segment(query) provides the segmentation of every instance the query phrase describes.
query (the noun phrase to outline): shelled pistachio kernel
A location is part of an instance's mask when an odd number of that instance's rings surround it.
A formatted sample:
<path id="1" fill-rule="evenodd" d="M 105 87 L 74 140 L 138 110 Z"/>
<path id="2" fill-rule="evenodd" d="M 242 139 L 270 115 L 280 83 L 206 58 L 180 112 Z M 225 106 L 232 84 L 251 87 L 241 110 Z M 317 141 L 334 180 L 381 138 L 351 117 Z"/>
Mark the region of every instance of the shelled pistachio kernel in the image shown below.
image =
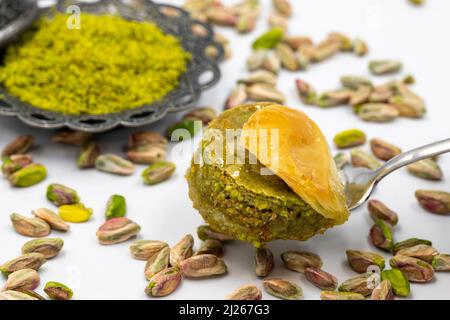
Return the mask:
<path id="1" fill-rule="evenodd" d="M 92 133 L 80 131 L 64 130 L 53 136 L 52 140 L 55 142 L 71 145 L 76 146 L 82 146 L 84 145 L 92 139 Z"/>
<path id="2" fill-rule="evenodd" d="M 30 187 L 39 183 L 44 180 L 47 176 L 47 172 L 46 168 L 42 165 L 33 163 L 15 172 L 8 177 L 8 180 L 12 186 L 17 187 L 23 188 Z"/>
<path id="3" fill-rule="evenodd" d="M 397 255 L 390 259 L 390 264 L 392 268 L 396 268 L 402 271 L 406 277 L 410 282 L 416 282 L 420 283 L 429 282 L 434 278 L 434 270 L 432 266 L 428 263 L 422 260 L 411 257 Z"/>
<path id="4" fill-rule="evenodd" d="M 370 70 L 372 74 L 378 75 L 382 75 L 386 74 L 395 73 L 401 70 L 402 68 L 402 63 L 398 61 L 390 60 L 375 60 L 369 62 L 369 70 Z"/>
<path id="5" fill-rule="evenodd" d="M 411 257 L 419 259 L 431 264 L 435 256 L 437 256 L 439 253 L 435 248 L 429 245 L 423 244 L 417 244 L 417 245 L 410 247 L 398 250 L 395 255 Z"/>
<path id="6" fill-rule="evenodd" d="M 138 240 L 133 242 L 130 246 L 130 252 L 133 258 L 140 260 L 147 260 L 151 258 L 162 250 L 168 247 L 168 244 L 162 241 L 152 240 Z"/>
<path id="7" fill-rule="evenodd" d="M 353 270 L 359 273 L 364 273 L 368 272 L 369 267 L 373 266 L 377 266 L 381 270 L 383 270 L 385 266 L 385 260 L 382 256 L 375 253 L 365 251 L 351 250 L 347 250 L 346 253 L 348 262 Z"/>
<path id="8" fill-rule="evenodd" d="M 385 270 L 381 272 L 381 279 L 382 281 L 387 280 L 391 283 L 392 289 L 395 295 L 398 296 L 403 297 L 407 297 L 410 293 L 410 285 L 408 280 L 401 270 L 395 268 L 390 270 Z"/>
<path id="9" fill-rule="evenodd" d="M 28 166 L 33 163 L 33 159 L 32 156 L 24 154 L 24 155 L 18 154 L 20 155 L 13 155 L 6 157 L 3 158 L 3 162 L 1 168 L 3 174 L 7 178 L 14 173 Z"/>
<path id="10" fill-rule="evenodd" d="M 81 223 L 85 222 L 89 220 L 93 213 L 93 209 L 87 208 L 81 203 L 77 203 L 79 204 L 65 205 L 60 206 L 58 211 L 59 215 L 64 221 L 68 222 L 77 223 Z"/>
<path id="11" fill-rule="evenodd" d="M 172 249 L 171 247 L 170 258 L 170 265 L 175 267 L 179 265 L 182 261 L 192 256 L 193 252 L 194 238 L 189 234 L 183 237 Z"/>
<path id="12" fill-rule="evenodd" d="M 64 241 L 59 238 L 43 238 L 29 241 L 23 245 L 22 250 L 22 254 L 33 253 L 39 253 L 43 255 L 47 259 L 51 259 L 58 255 L 62 249 L 64 245 Z"/>
<path id="13" fill-rule="evenodd" d="M 126 198 L 120 195 L 112 195 L 109 199 L 107 203 L 105 214 L 106 219 L 116 218 L 125 216 L 127 211 Z"/>
<path id="14" fill-rule="evenodd" d="M 264 277 L 268 276 L 273 270 L 274 268 L 274 257 L 272 251 L 267 247 L 261 247 L 255 249 L 255 254 L 254 258 L 255 262 L 255 271 L 257 276 L 260 277 Z"/>
<path id="15" fill-rule="evenodd" d="M 32 211 L 32 213 L 35 217 L 45 221 L 50 227 L 52 229 L 65 232 L 69 230 L 70 226 L 61 219 L 56 213 L 51 210 L 43 208 L 39 208 Z"/>
<path id="16" fill-rule="evenodd" d="M 256 286 L 252 285 L 245 285 L 238 288 L 234 291 L 225 297 L 225 300 L 249 300 L 247 301 L 254 300 L 261 300 L 262 296 L 261 292 Z"/>
<path id="17" fill-rule="evenodd" d="M 327 291 L 322 291 L 320 296 L 322 301 L 323 300 L 365 300 L 365 299 L 364 295 L 358 293 L 348 292 Z"/>
<path id="18" fill-rule="evenodd" d="M 273 296 L 286 300 L 300 300 L 303 296 L 303 292 L 301 288 L 296 284 L 290 281 L 278 278 L 273 278 L 271 279 L 264 279 L 263 286 L 266 292 Z"/>
<path id="19" fill-rule="evenodd" d="M 57 206 L 68 205 L 76 204 L 80 202 L 80 198 L 75 190 L 69 187 L 59 184 L 54 183 L 49 185 L 46 193 L 47 199 L 53 203 Z"/>
<path id="20" fill-rule="evenodd" d="M 305 270 L 304 275 L 307 280 L 317 287 L 323 290 L 334 290 L 337 288 L 338 282 L 337 278 L 331 274 L 322 270 L 319 268 L 310 267 L 306 269 Z"/>
<path id="21" fill-rule="evenodd" d="M 334 157 L 334 161 L 338 170 L 342 170 L 345 167 L 350 164 L 350 157 L 348 154 L 339 152 L 341 153 L 337 153 Z"/>
<path id="22" fill-rule="evenodd" d="M 210 107 L 203 107 L 201 108 L 196 108 L 192 110 L 183 116 L 183 119 L 188 120 L 195 120 L 200 121 L 204 124 L 202 125 L 207 125 L 213 120 L 217 117 L 217 112 L 214 108 Z"/>
<path id="23" fill-rule="evenodd" d="M 439 254 L 433 258 L 432 265 L 435 271 L 450 271 L 450 255 L 448 254 Z"/>
<path id="24" fill-rule="evenodd" d="M 392 286 L 389 280 L 383 280 L 373 291 L 371 295 L 371 300 L 394 300 L 394 294 L 392 288 Z"/>
<path id="25" fill-rule="evenodd" d="M 443 175 L 442 171 L 439 165 L 434 160 L 430 159 L 424 159 L 411 164 L 407 166 L 408 172 L 417 177 L 424 179 L 437 181 L 442 179 Z"/>
<path id="26" fill-rule="evenodd" d="M 16 290 L 14 291 L 27 290 L 32 290 L 36 289 L 39 284 L 40 280 L 39 276 L 36 270 L 32 269 L 23 269 L 14 272 L 8 275 L 8 278 L 5 284 L 1 290 L 1 291 Z"/>
<path id="27" fill-rule="evenodd" d="M 304 273 L 305 269 L 311 267 L 321 268 L 323 264 L 321 258 L 317 255 L 313 253 L 309 252 L 291 251 L 287 251 L 282 253 L 281 257 L 283 262 L 287 269 L 301 273 Z"/>
<path id="28" fill-rule="evenodd" d="M 67 286 L 61 283 L 57 282 L 48 282 L 45 286 L 44 291 L 51 299 L 58 300 L 70 300 L 73 296 L 73 291 Z"/>
<path id="29" fill-rule="evenodd" d="M 116 155 L 110 154 L 105 154 L 98 156 L 95 163 L 95 167 L 100 171 L 117 175 L 128 176 L 133 174 L 135 170 L 135 165 L 129 161 L 122 158 Z"/>
<path id="30" fill-rule="evenodd" d="M 167 180 L 175 173 L 176 167 L 174 163 L 166 161 L 162 161 L 153 164 L 143 171 L 141 176 L 143 180 L 146 185 L 154 185 Z"/>
<path id="31" fill-rule="evenodd" d="M 370 278 L 377 275 L 370 272 L 369 272 L 351 278 L 343 282 L 337 289 L 341 292 L 352 292 L 361 294 L 364 296 L 370 296 L 374 288 L 372 287 Z"/>
<path id="32" fill-rule="evenodd" d="M 211 254 L 215 255 L 219 257 L 222 257 L 224 253 L 224 247 L 221 241 L 213 239 L 206 239 L 206 240 L 202 242 L 200 249 L 197 251 L 196 255 L 207 254 Z"/>
<path id="33" fill-rule="evenodd" d="M 425 245 L 432 246 L 432 242 L 428 240 L 415 238 L 412 238 L 405 240 L 395 243 L 392 249 L 393 254 L 396 255 L 398 251 L 416 246 L 417 245 Z"/>
<path id="34" fill-rule="evenodd" d="M 368 201 L 368 208 L 370 215 L 374 221 L 381 220 L 388 222 L 389 224 L 393 226 L 397 225 L 398 221 L 398 217 L 397 213 L 396 213 L 380 201 L 375 199 L 373 199 Z"/>
<path id="35" fill-rule="evenodd" d="M 38 270 L 46 261 L 45 256 L 39 253 L 28 253 L 20 256 L 16 258 L 6 262 L 0 266 L 0 270 L 4 275 L 8 275 L 16 271 L 24 269 L 31 269 Z"/>
<path id="36" fill-rule="evenodd" d="M 364 132 L 358 129 L 350 129 L 337 133 L 339 134 L 336 134 L 333 140 L 335 145 L 340 149 L 344 148 L 348 148 L 363 145 L 366 141 L 366 136 Z"/>
<path id="37" fill-rule="evenodd" d="M 351 162 L 353 167 L 361 167 L 366 168 L 371 170 L 375 170 L 381 166 L 381 163 L 374 157 L 368 153 L 360 149 L 354 149 L 350 151 L 351 157 Z"/>
<path id="38" fill-rule="evenodd" d="M 171 267 L 163 270 L 153 276 L 145 290 L 145 292 L 148 296 L 155 297 L 161 297 L 166 296 L 172 293 L 177 289 L 180 284 L 182 280 L 182 276 L 179 268 L 175 267 Z"/>
<path id="39" fill-rule="evenodd" d="M 18 137 L 13 140 L 3 149 L 2 154 L 1 153 L 2 158 L 8 157 L 14 155 L 19 155 L 27 153 L 31 148 L 34 144 L 35 140 L 33 136 L 29 135 L 23 135 Z"/>
<path id="40" fill-rule="evenodd" d="M 188 258 L 180 262 L 179 265 L 180 270 L 183 276 L 189 278 L 201 278 L 222 275 L 226 273 L 228 269 L 223 260 L 216 256 L 211 254 L 203 254 L 201 255 L 196 255 Z"/>
<path id="41" fill-rule="evenodd" d="M 391 251 L 393 247 L 393 233 L 392 226 L 382 220 L 377 220 L 370 230 L 369 237 L 373 245 L 382 250 L 387 251 Z"/>
<path id="42" fill-rule="evenodd" d="M 30 237 L 44 237 L 50 234 L 50 227 L 48 223 L 41 219 L 37 218 L 29 218 L 16 213 L 11 214 L 10 219 L 16 232 L 22 235 Z"/>
<path id="43" fill-rule="evenodd" d="M 450 214 L 450 192 L 441 191 L 435 190 L 417 190 L 415 193 L 415 197 L 423 208 L 428 211 L 432 213 L 441 214 Z"/>
<path id="44" fill-rule="evenodd" d="M 77 160 L 77 164 L 78 168 L 82 169 L 93 168 L 95 167 L 95 163 L 98 157 L 100 156 L 101 152 L 100 148 L 96 142 L 95 141 L 91 141 L 84 145 L 83 145 L 81 149 Z"/>
<path id="45" fill-rule="evenodd" d="M 98 230 L 96 234 L 100 244 L 106 245 L 110 245 L 119 243 L 124 242 L 136 236 L 142 228 L 138 224 L 127 218 L 123 217 L 121 218 L 113 218 L 106 221 Z"/>
<path id="46" fill-rule="evenodd" d="M 40 300 L 26 293 L 21 292 L 12 290 L 6 290 L 8 291 L 0 292 L 0 300 L 9 300 L 13 301 L 14 300 L 18 301 L 23 300 Z"/>
<path id="47" fill-rule="evenodd" d="M 153 276 L 163 270 L 169 267 L 170 247 L 166 247 L 160 251 L 156 254 L 151 257 L 147 262 L 145 267 L 144 274 L 147 280 L 150 281 Z"/>
<path id="48" fill-rule="evenodd" d="M 399 148 L 383 140 L 379 139 L 371 139 L 370 143 L 371 149 L 373 153 L 378 159 L 382 160 L 387 161 L 400 154 L 401 154 L 402 150 Z"/>
<path id="49" fill-rule="evenodd" d="M 227 235 L 216 231 L 211 228 L 210 226 L 206 225 L 202 225 L 197 228 L 197 234 L 199 238 L 199 239 L 204 241 L 209 238 L 212 239 L 218 240 L 223 242 L 228 241 L 234 240 L 233 237 Z"/>

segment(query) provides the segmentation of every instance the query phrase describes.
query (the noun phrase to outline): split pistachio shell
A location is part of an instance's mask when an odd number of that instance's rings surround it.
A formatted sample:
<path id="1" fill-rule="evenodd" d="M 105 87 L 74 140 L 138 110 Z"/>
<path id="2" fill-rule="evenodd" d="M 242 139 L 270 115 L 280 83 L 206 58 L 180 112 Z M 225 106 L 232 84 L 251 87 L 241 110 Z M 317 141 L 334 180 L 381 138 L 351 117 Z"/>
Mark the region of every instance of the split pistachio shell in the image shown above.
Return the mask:
<path id="1" fill-rule="evenodd" d="M 145 267 L 144 274 L 147 280 L 150 281 L 152 277 L 156 274 L 169 267 L 170 247 L 166 247 L 160 251 L 156 254 L 151 257 L 147 262 Z"/>
<path id="2" fill-rule="evenodd" d="M 41 239 L 31 240 L 23 245 L 22 250 L 22 254 L 33 253 L 39 253 L 43 255 L 47 259 L 51 259 L 58 255 L 62 249 L 64 245 L 64 241 L 59 238 L 43 238 Z"/>
<path id="3" fill-rule="evenodd" d="M 432 246 L 432 242 L 428 240 L 421 239 L 415 238 L 411 238 L 406 240 L 395 243 L 392 250 L 394 255 L 395 255 L 401 250 L 402 250 L 413 247 L 417 245 L 425 245 Z"/>
<path id="4" fill-rule="evenodd" d="M 286 300 L 299 300 L 303 297 L 303 293 L 301 287 L 296 284 L 290 281 L 278 278 L 274 278 L 270 279 L 265 279 L 263 282 L 263 286 L 266 292 L 273 296 Z"/>
<path id="5" fill-rule="evenodd" d="M 284 264 L 289 270 L 295 271 L 303 274 L 306 268 L 312 267 L 321 268 L 322 264 L 323 264 L 321 258 L 317 255 L 313 253 L 309 252 L 291 251 L 286 252 L 282 253 L 281 257 Z"/>
<path id="6" fill-rule="evenodd" d="M 176 167 L 174 163 L 166 161 L 162 161 L 153 164 L 143 171 L 142 176 L 141 174 L 143 180 L 146 185 L 154 185 L 167 180 L 175 173 Z"/>
<path id="7" fill-rule="evenodd" d="M 65 232 L 69 230 L 70 226 L 63 221 L 56 213 L 51 210 L 43 208 L 33 210 L 32 213 L 35 217 L 40 219 L 46 222 L 50 227 L 52 229 Z"/>
<path id="8" fill-rule="evenodd" d="M 262 296 L 261 292 L 256 286 L 252 285 L 245 285 L 238 288 L 230 294 L 225 297 L 225 300 L 261 300 Z"/>
<path id="9" fill-rule="evenodd" d="M 417 177 L 424 179 L 437 181 L 442 179 L 443 175 L 442 171 L 438 164 L 434 160 L 430 159 L 424 159 L 411 164 L 407 166 L 408 172 Z"/>
<path id="10" fill-rule="evenodd" d="M 93 209 L 87 208 L 81 203 L 77 203 L 79 204 L 68 205 L 64 205 L 60 206 L 58 212 L 61 219 L 67 222 L 77 223 L 81 223 L 85 222 L 89 220 L 93 213 Z"/>
<path id="11" fill-rule="evenodd" d="M 50 234 L 50 227 L 48 223 L 41 219 L 37 218 L 29 218 L 16 213 L 12 213 L 10 217 L 12 223 L 14 228 L 19 234 L 30 237 L 44 237 Z"/>
<path id="12" fill-rule="evenodd" d="M 45 286 L 44 291 L 51 299 L 58 300 L 70 300 L 73 296 L 73 292 L 70 288 L 63 284 L 58 282 L 48 282 Z"/>
<path id="13" fill-rule="evenodd" d="M 135 170 L 135 166 L 130 162 L 116 155 L 110 154 L 106 154 L 104 155 L 100 155 L 96 160 L 95 165 L 98 170 L 104 172 L 119 175 L 127 176 L 133 174 Z"/>
<path id="14" fill-rule="evenodd" d="M 27 153 L 31 148 L 34 144 L 35 140 L 33 136 L 29 135 L 25 135 L 17 137 L 13 140 L 3 149 L 2 154 L 2 158 L 7 157 L 14 155 L 18 155 Z"/>
<path id="15" fill-rule="evenodd" d="M 304 274 L 306 279 L 314 285 L 319 288 L 323 290 L 334 290 L 337 288 L 338 282 L 337 278 L 333 276 L 333 275 L 318 268 L 312 267 L 308 267 L 310 268 L 306 268 Z"/>
<path id="16" fill-rule="evenodd" d="M 385 204 L 378 200 L 374 199 L 368 201 L 368 208 L 370 215 L 374 221 L 381 220 L 388 222 L 389 224 L 393 226 L 397 225 L 398 221 L 398 217 L 397 213 L 396 213 L 385 205 Z"/>
<path id="17" fill-rule="evenodd" d="M 94 168 L 96 160 L 101 153 L 100 147 L 98 145 L 95 141 L 91 141 L 84 145 L 83 145 L 79 154 L 77 161 L 77 166 L 81 169 Z"/>
<path id="18" fill-rule="evenodd" d="M 16 291 L 21 289 L 26 290 L 32 290 L 36 289 L 40 282 L 40 278 L 36 270 L 32 269 L 24 269 L 13 272 L 9 275 L 7 280 L 1 291 L 16 290 Z"/>
<path id="19" fill-rule="evenodd" d="M 434 270 L 432 266 L 428 263 L 419 259 L 414 258 L 410 257 L 397 255 L 390 260 L 390 264 L 392 268 L 396 268 L 402 271 L 406 277 L 410 282 L 416 282 L 420 283 L 425 282 L 430 282 L 434 277 Z"/>
<path id="20" fill-rule="evenodd" d="M 348 148 L 363 145 L 366 141 L 366 136 L 364 132 L 358 129 L 350 129 L 337 133 L 339 134 L 336 134 L 333 140 L 336 147 L 341 148 Z"/>
<path id="21" fill-rule="evenodd" d="M 192 236 L 188 234 L 181 239 L 171 250 L 170 255 L 170 265 L 174 267 L 178 266 L 182 261 L 192 256 L 193 254 L 193 250 L 194 240 Z"/>
<path id="22" fill-rule="evenodd" d="M 371 300 L 394 300 L 394 294 L 392 288 L 392 286 L 389 280 L 384 280 L 374 289 L 371 295 Z"/>
<path id="23" fill-rule="evenodd" d="M 130 250 L 131 254 L 135 259 L 144 260 L 148 260 L 157 254 L 163 249 L 168 248 L 168 244 L 164 242 L 160 241 L 152 240 L 138 240 L 133 242 L 130 246 Z"/>
<path id="24" fill-rule="evenodd" d="M 382 271 L 381 276 L 381 280 L 383 281 L 387 280 L 391 283 L 392 289 L 394 293 L 396 296 L 405 297 L 409 296 L 410 292 L 410 285 L 408 280 L 404 274 L 403 273 L 403 272 L 398 269 L 394 268 L 394 269 Z"/>
<path id="25" fill-rule="evenodd" d="M 182 276 L 179 268 L 175 267 L 171 267 L 163 270 L 153 276 L 145 290 L 145 292 L 148 296 L 155 297 L 161 297 L 166 296 L 172 293 L 177 289 L 180 284 L 182 280 Z"/>
<path id="26" fill-rule="evenodd" d="M 197 228 L 197 234 L 200 239 L 204 241 L 209 238 L 212 239 L 218 240 L 223 242 L 226 241 L 230 241 L 234 239 L 232 237 L 225 234 L 220 233 L 212 229 L 210 226 L 206 225 L 202 225 Z"/>
<path id="27" fill-rule="evenodd" d="M 47 176 L 47 172 L 46 168 L 42 165 L 38 164 L 31 164 L 15 172 L 8 177 L 9 182 L 12 186 L 17 187 L 23 188 L 30 187 L 39 183 L 44 180 Z"/>
<path id="28" fill-rule="evenodd" d="M 80 198 L 75 190 L 69 187 L 59 184 L 50 184 L 47 189 L 47 194 L 46 192 L 47 199 L 53 203 L 57 206 L 68 205 L 76 204 L 80 202 Z"/>
<path id="29" fill-rule="evenodd" d="M 0 270 L 4 275 L 8 275 L 11 273 L 24 269 L 31 269 L 38 270 L 46 261 L 45 256 L 39 253 L 28 253 L 9 261 L 0 266 Z"/>
<path id="30" fill-rule="evenodd" d="M 116 218 L 123 217 L 126 215 L 127 209 L 126 201 L 125 197 L 124 197 L 120 195 L 112 195 L 109 199 L 107 203 L 107 205 L 105 213 L 106 219 Z"/>
<path id="31" fill-rule="evenodd" d="M 428 211 L 432 213 L 441 214 L 450 214 L 450 194 L 449 192 L 434 190 L 417 190 L 415 193 L 415 197 L 423 208 Z"/>
<path id="32" fill-rule="evenodd" d="M 179 267 L 183 276 L 189 278 L 201 278 L 214 276 L 221 275 L 227 273 L 227 268 L 223 260 L 214 255 L 210 254 L 202 254 L 193 256 L 184 260 L 179 263 Z"/>
<path id="33" fill-rule="evenodd" d="M 383 140 L 379 139 L 371 139 L 370 143 L 371 149 L 373 153 L 378 159 L 382 160 L 387 161 L 400 154 L 401 154 L 402 150 L 399 148 Z"/>
<path id="34" fill-rule="evenodd" d="M 320 296 L 322 301 L 323 300 L 365 300 L 365 299 L 364 295 L 358 293 L 348 292 L 325 291 L 322 291 Z"/>
<path id="35" fill-rule="evenodd" d="M 274 266 L 274 257 L 272 251 L 267 247 L 261 247 L 255 249 L 255 267 L 256 275 L 259 277 L 265 277 L 269 275 L 273 270 Z"/>
<path id="36" fill-rule="evenodd" d="M 375 253 L 363 251 L 353 250 L 347 250 L 346 253 L 348 262 L 353 270 L 359 273 L 364 273 L 369 272 L 369 267 L 373 266 L 377 266 L 381 270 L 383 270 L 385 266 L 385 260 L 382 256 Z"/>
<path id="37" fill-rule="evenodd" d="M 100 243 L 104 245 L 110 245 L 119 243 L 124 242 L 136 236 L 139 232 L 141 228 L 140 226 L 128 218 L 123 217 L 121 218 L 115 218 L 108 220 L 98 229 L 97 233 L 97 237 Z"/>

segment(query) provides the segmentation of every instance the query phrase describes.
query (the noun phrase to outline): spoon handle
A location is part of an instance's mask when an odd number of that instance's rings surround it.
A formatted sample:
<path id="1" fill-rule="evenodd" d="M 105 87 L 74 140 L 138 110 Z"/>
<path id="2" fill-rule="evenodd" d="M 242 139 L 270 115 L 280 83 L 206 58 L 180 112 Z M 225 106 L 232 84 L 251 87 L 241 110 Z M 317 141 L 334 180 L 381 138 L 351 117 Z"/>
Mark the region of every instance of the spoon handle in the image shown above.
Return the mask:
<path id="1" fill-rule="evenodd" d="M 412 163 L 448 152 L 450 152 L 450 138 L 419 147 L 414 149 L 407 152 L 401 154 L 393 158 L 387 162 L 382 166 L 375 171 L 376 180 L 378 181 L 387 175 L 396 170 L 402 167 Z"/>

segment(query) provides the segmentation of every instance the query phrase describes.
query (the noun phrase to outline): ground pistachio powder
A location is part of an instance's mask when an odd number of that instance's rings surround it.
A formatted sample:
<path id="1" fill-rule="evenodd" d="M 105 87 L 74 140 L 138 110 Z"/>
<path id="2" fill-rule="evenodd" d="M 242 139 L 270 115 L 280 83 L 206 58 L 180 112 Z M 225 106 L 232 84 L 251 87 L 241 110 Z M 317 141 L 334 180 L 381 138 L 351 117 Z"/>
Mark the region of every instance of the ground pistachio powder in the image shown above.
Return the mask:
<path id="1" fill-rule="evenodd" d="M 120 17 L 107 15 L 95 15 L 83 13 L 80 16 L 80 29 L 68 29 L 67 24 L 67 15 L 61 14 L 40 19 L 32 29 L 24 34 L 18 41 L 7 48 L 0 69 L 0 83 L 10 95 L 39 108 L 74 115 L 90 114 L 95 115 L 118 112 L 134 108 L 160 100 L 168 93 L 178 86 L 180 75 L 186 71 L 187 64 L 191 57 L 189 53 L 184 51 L 177 37 L 165 34 L 153 23 L 126 20 Z"/>

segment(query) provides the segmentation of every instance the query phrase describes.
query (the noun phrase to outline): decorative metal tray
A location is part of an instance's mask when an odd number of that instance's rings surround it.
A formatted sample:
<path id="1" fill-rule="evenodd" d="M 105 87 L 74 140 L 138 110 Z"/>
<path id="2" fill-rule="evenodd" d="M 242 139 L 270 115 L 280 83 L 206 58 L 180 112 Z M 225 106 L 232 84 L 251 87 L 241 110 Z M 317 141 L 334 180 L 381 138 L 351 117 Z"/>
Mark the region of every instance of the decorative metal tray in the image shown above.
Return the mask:
<path id="1" fill-rule="evenodd" d="M 0 0 L 0 45 L 4 44 L 16 36 L 37 17 L 46 14 L 51 14 L 49 9 L 55 8 L 60 12 L 66 12 L 69 6 L 76 5 L 84 12 L 100 14 L 116 14 L 128 19 L 143 21 L 150 21 L 157 24 L 165 33 L 174 35 L 179 39 L 184 49 L 192 54 L 192 59 L 188 65 L 186 73 L 181 76 L 179 86 L 168 94 L 160 101 L 122 112 L 103 115 L 85 115 L 77 116 L 47 111 L 23 102 L 9 95 L 1 86 L 0 115 L 16 116 L 22 121 L 32 126 L 49 129 L 68 127 L 72 129 L 91 132 L 103 132 L 119 126 L 136 127 L 152 123 L 161 119 L 169 112 L 175 112 L 185 110 L 193 106 L 200 96 L 202 91 L 215 85 L 220 80 L 220 70 L 217 64 L 223 57 L 223 47 L 213 40 L 213 32 L 209 25 L 192 19 L 186 11 L 174 6 L 163 4 L 156 4 L 149 0 L 101 0 L 90 2 L 59 0 L 54 7 L 42 9 L 36 14 L 37 2 L 30 0 Z M 205 52 L 208 46 L 214 46 L 218 52 L 218 58 L 214 61 L 208 58 Z M 16 11 L 2 10 L 2 5 L 9 2 L 23 4 L 15 7 Z M 192 27 L 203 28 L 205 36 L 198 36 L 192 32 Z M 3 39 L 5 29 L 9 30 Z"/>

